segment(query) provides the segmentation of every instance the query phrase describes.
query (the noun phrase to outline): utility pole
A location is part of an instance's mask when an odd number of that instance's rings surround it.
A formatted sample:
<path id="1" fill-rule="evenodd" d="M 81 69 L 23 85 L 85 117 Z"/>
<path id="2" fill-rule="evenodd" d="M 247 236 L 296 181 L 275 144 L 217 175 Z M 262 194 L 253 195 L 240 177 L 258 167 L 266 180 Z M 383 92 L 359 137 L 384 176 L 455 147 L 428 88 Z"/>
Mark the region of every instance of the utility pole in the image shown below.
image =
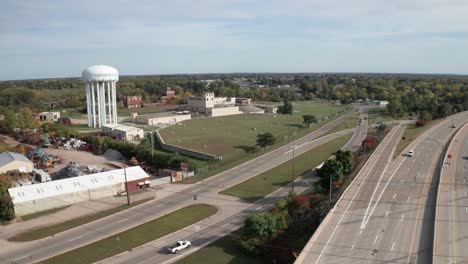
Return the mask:
<path id="1" fill-rule="evenodd" d="M 124 170 L 125 184 L 125 188 L 127 199 L 127 205 L 130 206 L 131 204 L 129 193 L 128 186 L 127 176 L 126 172 L 126 168 L 125 159 L 124 161 Z"/>
<path id="2" fill-rule="evenodd" d="M 151 155 L 153 161 L 154 155 L 154 131 L 152 131 L 151 134 Z"/>

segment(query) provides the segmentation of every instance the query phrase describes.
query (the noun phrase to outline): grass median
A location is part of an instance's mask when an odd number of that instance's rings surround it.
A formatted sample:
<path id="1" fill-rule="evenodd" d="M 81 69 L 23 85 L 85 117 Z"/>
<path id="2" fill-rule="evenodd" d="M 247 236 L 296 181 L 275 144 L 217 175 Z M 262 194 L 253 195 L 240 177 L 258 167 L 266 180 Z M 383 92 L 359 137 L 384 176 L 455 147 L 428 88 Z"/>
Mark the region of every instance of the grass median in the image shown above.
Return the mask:
<path id="1" fill-rule="evenodd" d="M 32 230 L 18 234 L 8 239 L 10 241 L 20 242 L 24 242 L 31 241 L 43 238 L 74 228 L 88 223 L 119 212 L 141 204 L 148 201 L 152 200 L 154 198 L 150 198 L 137 201 L 132 203 L 131 206 L 123 205 L 113 208 L 95 213 L 95 214 L 84 216 L 60 223 Z"/>
<path id="2" fill-rule="evenodd" d="M 216 207 L 205 204 L 195 204 L 183 208 L 128 230 L 65 253 L 46 260 L 41 262 L 49 264 L 56 263 L 78 264 L 91 263 L 108 258 L 132 249 L 169 234 L 202 220 L 215 214 L 218 210 Z"/>
<path id="3" fill-rule="evenodd" d="M 243 230 L 241 229 L 227 235 L 204 247 L 176 262 L 176 264 L 203 264 L 207 263 L 228 264 L 260 264 L 264 262 L 262 257 L 257 257 L 246 255 L 239 247 L 236 242 L 242 234 Z"/>
<path id="4" fill-rule="evenodd" d="M 292 159 L 254 177 L 221 192 L 221 193 L 238 197 L 250 202 L 254 202 L 260 199 L 291 182 Z M 314 148 L 296 157 L 295 158 L 295 172 L 294 177 L 296 178 L 301 176 L 317 166 L 328 158 L 342 147 L 348 142 L 352 135 L 346 135 L 330 141 Z"/>
<path id="5" fill-rule="evenodd" d="M 442 121 L 442 119 L 437 119 L 439 120 L 433 120 L 428 122 L 422 127 L 418 127 L 414 124 L 408 124 L 400 140 L 394 153 L 394 157 L 396 157 L 401 154 L 402 151 L 413 141 L 420 135 L 424 132 Z"/>

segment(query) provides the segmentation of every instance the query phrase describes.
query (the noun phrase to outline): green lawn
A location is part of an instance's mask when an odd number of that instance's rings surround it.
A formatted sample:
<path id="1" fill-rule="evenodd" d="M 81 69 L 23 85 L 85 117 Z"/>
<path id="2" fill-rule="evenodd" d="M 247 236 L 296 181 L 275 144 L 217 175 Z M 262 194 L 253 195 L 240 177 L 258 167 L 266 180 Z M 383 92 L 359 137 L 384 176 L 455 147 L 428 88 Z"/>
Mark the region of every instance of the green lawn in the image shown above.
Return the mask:
<path id="1" fill-rule="evenodd" d="M 391 116 L 389 115 L 387 110 L 385 109 L 370 109 L 368 112 L 368 120 L 369 126 L 376 124 L 380 122 L 386 122 L 396 120 Z M 407 116 L 403 118 L 400 119 L 405 119 L 408 117 Z"/>
<path id="2" fill-rule="evenodd" d="M 103 211 L 98 212 L 94 214 L 81 217 L 60 223 L 53 225 L 31 230 L 23 233 L 18 234 L 8 239 L 9 241 L 22 242 L 31 241 L 47 237 L 85 224 L 130 208 L 141 204 L 148 201 L 152 200 L 154 198 L 150 198 L 137 201 L 132 203 L 131 206 L 124 205 Z"/>
<path id="3" fill-rule="evenodd" d="M 302 102 L 294 102 L 294 115 L 249 114 L 208 118 L 195 119 L 186 121 L 182 123 L 184 125 L 172 126 L 159 131 L 167 143 L 176 145 L 212 154 L 219 156 L 223 156 L 223 161 L 218 165 L 222 167 L 219 171 L 225 170 L 248 160 L 263 153 L 253 154 L 249 152 L 256 143 L 256 138 L 257 134 L 268 132 L 273 133 L 276 138 L 276 144 L 268 149 L 276 148 L 286 143 L 292 138 L 299 138 L 313 131 L 343 114 L 351 108 L 344 106 L 339 106 L 320 101 L 306 101 Z M 316 116 L 320 121 L 318 124 L 309 126 L 311 128 L 303 128 L 302 124 L 303 120 L 302 115 L 311 114 Z M 194 179 L 199 180 L 206 177 L 202 169 L 199 174 L 203 175 Z M 216 165 L 216 162 L 212 162 L 208 165 Z M 209 175 L 215 174 L 210 171 Z"/>
<path id="4" fill-rule="evenodd" d="M 437 119 L 439 120 L 434 120 L 427 122 L 426 121 L 426 125 L 422 127 L 418 127 L 414 124 L 408 124 L 399 142 L 395 151 L 394 156 L 395 157 L 401 154 L 402 151 L 414 140 L 425 131 L 442 121 L 442 119 Z M 405 138 L 403 141 L 403 137 Z"/>
<path id="5" fill-rule="evenodd" d="M 252 202 L 262 198 L 280 188 L 290 183 L 292 170 L 292 159 L 272 169 L 221 192 L 223 194 L 231 195 L 239 197 L 247 201 Z M 301 176 L 305 173 L 314 168 L 329 157 L 343 146 L 350 139 L 352 135 L 345 135 L 315 148 L 295 158 L 295 178 Z"/>
<path id="6" fill-rule="evenodd" d="M 352 128 L 355 128 L 359 119 L 359 117 L 360 113 L 358 111 L 351 116 L 344 119 L 344 121 L 328 131 L 325 135 L 328 135 L 337 132 Z"/>
<path id="7" fill-rule="evenodd" d="M 198 204 L 188 206 L 144 224 L 90 244 L 51 258 L 39 263 L 60 263 L 75 264 L 92 263 L 115 255 L 127 251 L 181 229 L 204 219 L 215 214 L 218 209 L 213 206 L 205 204 Z M 155 248 L 155 251 L 160 250 Z"/>
<path id="8" fill-rule="evenodd" d="M 204 264 L 208 263 L 225 264 L 259 264 L 263 263 L 262 258 L 258 257 L 254 257 L 246 255 L 235 243 L 236 238 L 242 234 L 242 229 L 239 230 L 227 235 L 212 243 L 205 247 L 204 247 L 176 262 L 176 264 Z"/>

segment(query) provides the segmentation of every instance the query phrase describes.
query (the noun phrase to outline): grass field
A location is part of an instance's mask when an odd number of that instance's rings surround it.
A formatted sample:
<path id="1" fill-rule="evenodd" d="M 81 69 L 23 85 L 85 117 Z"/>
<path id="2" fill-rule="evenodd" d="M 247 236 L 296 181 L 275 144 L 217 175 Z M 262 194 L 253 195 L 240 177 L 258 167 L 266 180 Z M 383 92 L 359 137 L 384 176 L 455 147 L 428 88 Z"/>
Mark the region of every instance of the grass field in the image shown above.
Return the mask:
<path id="1" fill-rule="evenodd" d="M 396 120 L 391 116 L 390 116 L 386 110 L 387 109 L 370 109 L 368 112 L 368 120 L 369 126 L 372 125 L 376 124 L 380 122 L 386 122 Z M 406 116 L 400 119 L 405 119 L 409 117 Z"/>
<path id="2" fill-rule="evenodd" d="M 344 121 L 328 131 L 328 132 L 323 135 L 328 135 L 337 132 L 352 128 L 355 128 L 359 119 L 360 114 L 358 111 L 351 116 L 344 119 Z"/>
<path id="3" fill-rule="evenodd" d="M 258 257 L 247 256 L 243 251 L 239 249 L 235 243 L 235 239 L 242 234 L 242 229 L 241 229 L 227 235 L 212 243 L 207 246 L 202 248 L 175 263 L 178 264 L 204 264 L 208 263 L 225 264 L 259 264 L 264 263 L 262 258 Z"/>
<path id="4" fill-rule="evenodd" d="M 169 214 L 120 233 L 79 248 L 54 257 L 39 263 L 60 263 L 75 264 L 92 263 L 118 254 L 147 243 L 202 220 L 216 213 L 218 209 L 214 206 L 203 204 L 198 204 L 185 207 Z"/>
<path id="5" fill-rule="evenodd" d="M 172 126 L 159 131 L 167 143 L 176 145 L 212 154 L 219 156 L 223 156 L 223 163 L 229 163 L 234 162 L 245 156 L 247 151 L 255 145 L 257 134 L 271 132 L 276 138 L 276 147 L 284 144 L 289 140 L 288 136 L 295 138 L 302 136 L 318 128 L 338 116 L 338 112 L 350 109 L 346 107 L 334 105 L 319 101 L 293 102 L 294 110 L 293 115 L 248 114 L 188 120 L 177 126 Z M 315 115 L 320 120 L 319 124 L 310 126 L 310 128 L 303 128 L 302 125 L 303 120 L 302 116 L 307 114 Z M 327 120 L 322 120 L 327 117 Z"/>
<path id="6" fill-rule="evenodd" d="M 119 212 L 141 204 L 148 201 L 152 200 L 154 198 L 150 198 L 134 202 L 130 206 L 124 205 L 103 211 L 98 212 L 94 214 L 81 217 L 67 221 L 53 225 L 40 228 L 32 230 L 22 233 L 16 235 L 8 239 L 9 241 L 22 242 L 31 241 L 47 237 L 85 224 Z"/>
<path id="7" fill-rule="evenodd" d="M 260 199 L 291 182 L 292 164 L 292 159 L 272 169 L 223 191 L 220 193 L 239 197 L 249 202 L 253 202 Z M 343 146 L 350 139 L 352 135 L 345 135 L 313 149 L 296 157 L 294 165 L 295 167 L 295 178 L 302 176 L 310 170 L 314 168 L 324 161 Z"/>
<path id="8" fill-rule="evenodd" d="M 406 128 L 402 136 L 402 139 L 404 136 L 405 140 L 401 139 L 400 140 L 395 151 L 394 156 L 395 157 L 401 154 L 402 151 L 414 140 L 425 131 L 442 121 L 442 119 L 437 119 L 439 120 L 434 120 L 427 122 L 425 126 L 421 127 L 418 127 L 414 124 L 409 124 Z"/>

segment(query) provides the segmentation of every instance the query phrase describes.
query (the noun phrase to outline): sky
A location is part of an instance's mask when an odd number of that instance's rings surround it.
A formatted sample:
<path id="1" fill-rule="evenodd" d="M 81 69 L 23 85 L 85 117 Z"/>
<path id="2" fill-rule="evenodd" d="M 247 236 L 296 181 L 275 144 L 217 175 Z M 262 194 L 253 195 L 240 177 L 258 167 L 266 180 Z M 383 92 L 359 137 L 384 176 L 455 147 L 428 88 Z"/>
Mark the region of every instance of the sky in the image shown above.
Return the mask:
<path id="1" fill-rule="evenodd" d="M 146 1 L 114 0 L 72 0 L 0 0 L 0 80 L 47 78 L 78 77 L 84 68 L 96 64 L 112 65 L 123 75 L 229 72 L 371 72 L 468 74 L 468 0 L 248 0 L 150 0 Z"/>

